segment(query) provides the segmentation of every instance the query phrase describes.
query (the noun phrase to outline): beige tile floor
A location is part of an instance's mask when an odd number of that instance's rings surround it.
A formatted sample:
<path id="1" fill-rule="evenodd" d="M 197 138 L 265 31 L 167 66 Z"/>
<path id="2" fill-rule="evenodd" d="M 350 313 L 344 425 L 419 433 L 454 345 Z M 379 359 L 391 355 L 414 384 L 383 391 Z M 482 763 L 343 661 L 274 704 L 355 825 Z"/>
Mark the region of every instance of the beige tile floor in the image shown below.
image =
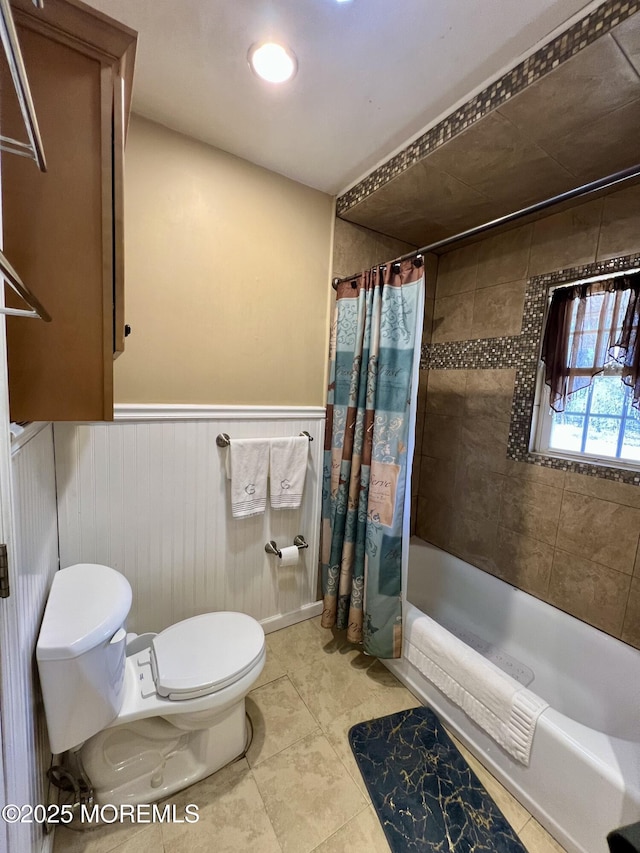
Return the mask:
<path id="1" fill-rule="evenodd" d="M 330 632 L 321 628 L 318 619 L 309 620 L 267 636 L 267 661 L 261 677 L 246 702 L 254 727 L 254 737 L 246 757 L 169 799 L 182 815 L 186 804 L 193 803 L 199 806 L 199 822 L 190 824 L 112 825 L 83 834 L 63 828 L 56 832 L 55 853 L 222 853 L 388 853 L 389 849 L 347 741 L 347 732 L 354 723 L 417 706 L 418 700 L 394 678 L 384 666 L 347 643 L 342 632 Z M 530 853 L 563 853 L 562 848 L 482 765 L 457 744 Z"/>

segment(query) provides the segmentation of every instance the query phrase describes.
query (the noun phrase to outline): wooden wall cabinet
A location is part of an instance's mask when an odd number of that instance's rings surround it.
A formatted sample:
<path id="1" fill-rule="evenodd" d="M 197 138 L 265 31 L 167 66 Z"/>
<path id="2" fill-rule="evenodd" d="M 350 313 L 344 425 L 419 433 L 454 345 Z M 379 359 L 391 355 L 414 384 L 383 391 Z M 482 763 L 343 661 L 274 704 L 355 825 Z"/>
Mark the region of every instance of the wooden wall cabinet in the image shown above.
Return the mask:
<path id="1" fill-rule="evenodd" d="M 47 159 L 47 173 L 41 173 L 31 159 L 2 154 L 2 210 L 4 253 L 28 287 L 52 316 L 52 323 L 7 316 L 10 412 L 12 421 L 57 420 L 111 420 L 113 416 L 113 360 L 124 348 L 123 152 L 130 105 L 136 33 L 75 0 L 45 0 L 44 9 L 36 9 L 31 0 L 11 0 L 12 7 Z M 3 134 L 21 136 L 21 119 L 6 67 L 2 69 L 0 119 Z M 23 307 L 7 287 L 7 305 Z"/>

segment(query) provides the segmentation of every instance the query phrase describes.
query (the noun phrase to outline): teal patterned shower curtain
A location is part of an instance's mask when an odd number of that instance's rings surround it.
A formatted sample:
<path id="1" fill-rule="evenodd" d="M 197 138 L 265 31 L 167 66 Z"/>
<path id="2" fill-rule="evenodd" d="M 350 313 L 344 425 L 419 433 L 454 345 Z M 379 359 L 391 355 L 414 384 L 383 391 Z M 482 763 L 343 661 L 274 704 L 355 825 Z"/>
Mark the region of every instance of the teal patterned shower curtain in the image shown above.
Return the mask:
<path id="1" fill-rule="evenodd" d="M 412 375 L 424 276 L 420 261 L 404 261 L 372 269 L 355 278 L 339 283 L 331 337 L 329 382 L 323 477 L 322 542 L 323 627 L 347 628 L 347 640 L 363 644 L 364 651 L 380 658 L 401 657 L 402 631 L 401 594 L 402 536 Z"/>

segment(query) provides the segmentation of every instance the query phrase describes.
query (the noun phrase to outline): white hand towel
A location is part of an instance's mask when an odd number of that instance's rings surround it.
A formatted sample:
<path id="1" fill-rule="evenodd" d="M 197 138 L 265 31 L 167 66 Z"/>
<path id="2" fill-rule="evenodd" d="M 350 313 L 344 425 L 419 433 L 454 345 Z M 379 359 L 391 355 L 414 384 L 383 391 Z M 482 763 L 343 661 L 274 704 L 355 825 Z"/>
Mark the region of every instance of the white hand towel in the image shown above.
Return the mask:
<path id="1" fill-rule="evenodd" d="M 528 767 L 537 719 L 548 706 L 546 702 L 516 681 L 425 614 L 408 621 L 405 637 L 405 654 L 408 660 L 440 690 L 517 760 Z"/>
<path id="2" fill-rule="evenodd" d="M 264 513 L 266 508 L 267 484 L 269 465 L 269 441 L 265 439 L 233 439 L 230 444 L 227 453 L 226 468 L 227 476 L 231 481 L 231 499 L 232 517 L 237 518 L 248 517 Z"/>
<path id="3" fill-rule="evenodd" d="M 300 506 L 303 494 L 309 451 L 309 439 L 305 436 L 295 437 L 272 439 L 270 453 L 270 499 L 271 507 L 275 509 L 290 508 L 296 508 Z"/>

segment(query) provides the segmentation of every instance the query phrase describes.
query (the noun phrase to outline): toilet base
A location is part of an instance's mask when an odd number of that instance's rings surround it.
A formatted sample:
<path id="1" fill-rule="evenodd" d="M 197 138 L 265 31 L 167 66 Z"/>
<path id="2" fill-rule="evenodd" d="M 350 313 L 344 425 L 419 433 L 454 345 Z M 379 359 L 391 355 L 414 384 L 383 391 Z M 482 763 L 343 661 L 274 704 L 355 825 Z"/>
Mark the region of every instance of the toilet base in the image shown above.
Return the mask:
<path id="1" fill-rule="evenodd" d="M 210 727 L 201 730 L 189 731 L 180 730 L 170 723 L 170 718 L 154 717 L 105 729 L 87 741 L 81 749 L 80 756 L 85 770 L 93 786 L 96 802 L 101 805 L 111 805 L 152 803 L 181 790 L 215 772 L 243 754 L 247 741 L 244 698 L 218 716 Z"/>

